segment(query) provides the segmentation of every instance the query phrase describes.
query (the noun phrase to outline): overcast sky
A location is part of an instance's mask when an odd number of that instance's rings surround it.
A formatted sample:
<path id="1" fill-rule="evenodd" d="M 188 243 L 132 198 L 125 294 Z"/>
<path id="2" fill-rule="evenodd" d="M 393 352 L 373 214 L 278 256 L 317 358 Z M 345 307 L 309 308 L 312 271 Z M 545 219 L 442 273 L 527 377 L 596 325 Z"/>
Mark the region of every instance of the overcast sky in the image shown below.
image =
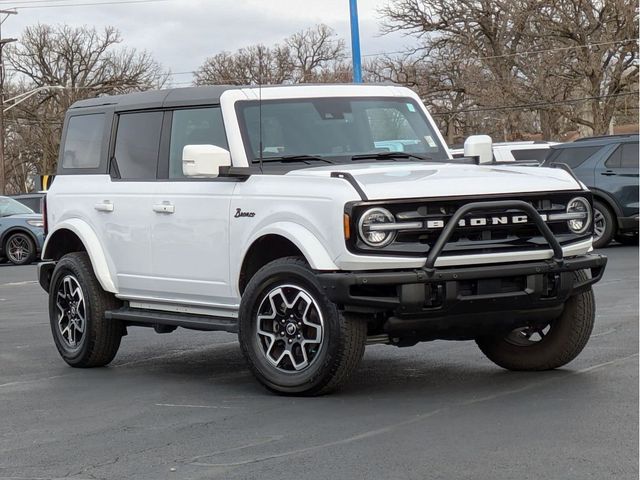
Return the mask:
<path id="1" fill-rule="evenodd" d="M 18 37 L 25 26 L 39 23 L 104 26 L 113 25 L 121 31 L 124 45 L 150 51 L 159 62 L 174 72 L 195 70 L 207 57 L 223 50 L 232 50 L 255 43 L 272 44 L 299 30 L 321 22 L 331 26 L 350 46 L 349 25 L 349 0 L 168 0 L 155 3 L 81 6 L 48 8 L 21 8 L 18 15 L 9 17 L 3 26 L 2 37 Z M 358 7 L 360 19 L 361 47 L 363 54 L 397 50 L 413 43 L 411 39 L 397 34 L 381 36 L 379 32 L 379 15 L 377 11 L 388 0 L 358 0 Z M 98 3 L 105 0 L 14 0 L 0 0 L 1 8 L 81 3 Z M 191 79 L 190 75 L 174 75 L 174 82 L 186 82 Z"/>

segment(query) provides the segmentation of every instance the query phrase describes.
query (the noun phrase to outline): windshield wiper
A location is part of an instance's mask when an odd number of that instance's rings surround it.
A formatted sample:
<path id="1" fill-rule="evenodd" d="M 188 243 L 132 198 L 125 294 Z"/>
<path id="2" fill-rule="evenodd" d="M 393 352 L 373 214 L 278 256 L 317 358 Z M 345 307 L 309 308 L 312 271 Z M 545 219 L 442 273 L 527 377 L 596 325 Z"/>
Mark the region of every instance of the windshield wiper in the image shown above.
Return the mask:
<path id="1" fill-rule="evenodd" d="M 311 155 L 301 154 L 299 155 L 291 155 L 273 156 L 263 157 L 263 161 L 272 161 L 285 162 L 283 163 L 302 161 L 304 162 L 309 161 L 321 161 L 332 164 L 335 163 L 323 157 Z"/>
<path id="2" fill-rule="evenodd" d="M 372 159 L 375 160 L 398 159 L 414 159 L 426 161 L 430 161 L 433 159 L 431 157 L 422 155 L 405 152 L 372 152 L 368 153 L 355 155 L 351 156 L 351 160 L 368 160 Z"/>

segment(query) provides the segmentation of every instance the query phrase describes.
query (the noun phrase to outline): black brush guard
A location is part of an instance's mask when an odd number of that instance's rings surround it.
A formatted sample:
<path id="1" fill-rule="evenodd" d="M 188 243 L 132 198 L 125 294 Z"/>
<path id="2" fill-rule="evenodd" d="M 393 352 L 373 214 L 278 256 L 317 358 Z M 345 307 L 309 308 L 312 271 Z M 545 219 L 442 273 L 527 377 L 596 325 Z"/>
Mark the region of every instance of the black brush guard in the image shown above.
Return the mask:
<path id="1" fill-rule="evenodd" d="M 534 319 L 542 321 L 557 317 L 562 311 L 565 301 L 571 296 L 587 290 L 602 278 L 607 260 L 605 256 L 593 254 L 564 258 L 562 247 L 533 205 L 519 200 L 507 200 L 470 203 L 459 208 L 451 218 L 430 250 L 423 267 L 415 269 L 352 272 L 318 272 L 318 279 L 328 297 L 343 309 L 359 312 L 385 312 L 388 317 L 385 329 L 390 332 L 430 328 L 440 332 L 432 338 L 472 338 L 474 334 L 469 327 L 485 328 L 498 327 L 510 328 L 516 325 L 529 323 Z M 464 216 L 479 210 L 509 210 L 527 213 L 554 251 L 551 259 L 455 267 L 436 268 L 436 262 Z M 584 270 L 590 273 L 586 279 L 578 281 L 574 272 Z"/>

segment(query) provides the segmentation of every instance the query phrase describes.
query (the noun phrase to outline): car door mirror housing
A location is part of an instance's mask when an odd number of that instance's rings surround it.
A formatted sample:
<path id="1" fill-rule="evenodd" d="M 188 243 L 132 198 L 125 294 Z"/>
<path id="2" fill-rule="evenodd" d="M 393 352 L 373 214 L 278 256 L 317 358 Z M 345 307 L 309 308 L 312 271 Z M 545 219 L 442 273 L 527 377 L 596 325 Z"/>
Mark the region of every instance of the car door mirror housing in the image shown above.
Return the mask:
<path id="1" fill-rule="evenodd" d="M 219 175 L 220 167 L 226 167 L 231 166 L 231 161 L 230 152 L 223 148 L 213 145 L 186 145 L 183 149 L 182 161 L 183 173 L 186 177 L 216 177 Z"/>
<path id="2" fill-rule="evenodd" d="M 493 162 L 492 141 L 491 137 L 487 135 L 474 135 L 467 138 L 464 143 L 464 153 L 465 157 L 478 157 L 478 164 L 489 164 Z"/>

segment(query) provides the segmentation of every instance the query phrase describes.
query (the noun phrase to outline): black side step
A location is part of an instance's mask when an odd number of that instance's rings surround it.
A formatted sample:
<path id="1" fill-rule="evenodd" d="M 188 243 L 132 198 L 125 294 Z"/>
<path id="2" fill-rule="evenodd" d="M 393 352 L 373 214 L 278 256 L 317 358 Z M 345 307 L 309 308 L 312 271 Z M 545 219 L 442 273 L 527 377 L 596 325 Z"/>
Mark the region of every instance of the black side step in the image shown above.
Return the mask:
<path id="1" fill-rule="evenodd" d="M 113 310 L 105 312 L 105 318 L 123 321 L 128 323 L 148 326 L 163 325 L 188 328 L 190 329 L 210 331 L 224 331 L 233 333 L 237 333 L 238 329 L 238 324 L 237 319 L 231 318 L 179 313 L 165 312 L 143 309 L 135 309 L 124 307 L 117 310 Z"/>

